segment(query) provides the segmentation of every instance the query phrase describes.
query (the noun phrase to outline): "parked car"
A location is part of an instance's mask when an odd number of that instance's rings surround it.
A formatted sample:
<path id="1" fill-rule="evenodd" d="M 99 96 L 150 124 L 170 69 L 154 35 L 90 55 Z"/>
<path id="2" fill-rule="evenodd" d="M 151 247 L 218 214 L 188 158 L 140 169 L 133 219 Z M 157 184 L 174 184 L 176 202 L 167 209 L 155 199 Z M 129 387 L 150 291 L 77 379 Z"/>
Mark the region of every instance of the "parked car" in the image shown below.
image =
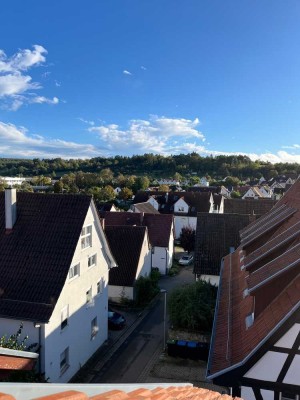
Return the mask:
<path id="1" fill-rule="evenodd" d="M 190 265 L 193 261 L 193 255 L 186 255 L 182 256 L 179 260 L 179 264 L 182 265 Z"/>
<path id="2" fill-rule="evenodd" d="M 125 327 L 126 321 L 125 317 L 121 314 L 109 308 L 108 311 L 108 328 L 111 329 L 121 329 Z"/>

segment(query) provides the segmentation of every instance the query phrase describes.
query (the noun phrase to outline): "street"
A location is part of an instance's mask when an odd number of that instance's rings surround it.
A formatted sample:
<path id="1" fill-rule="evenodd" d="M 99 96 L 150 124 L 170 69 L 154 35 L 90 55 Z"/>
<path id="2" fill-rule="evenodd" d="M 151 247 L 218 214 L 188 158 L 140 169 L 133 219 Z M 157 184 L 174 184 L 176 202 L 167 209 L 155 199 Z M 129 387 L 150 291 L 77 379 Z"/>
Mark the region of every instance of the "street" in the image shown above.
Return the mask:
<path id="1" fill-rule="evenodd" d="M 164 298 L 165 294 L 161 293 L 158 300 L 148 314 L 124 342 L 117 351 L 104 366 L 101 370 L 96 373 L 91 383 L 126 383 L 139 382 L 144 375 L 148 365 L 151 361 L 153 357 L 158 357 L 163 352 L 164 344 Z M 167 290 L 167 296 L 172 289 L 186 283 L 192 283 L 194 279 L 191 267 L 182 269 L 180 274 L 174 277 L 163 277 L 160 281 L 160 288 Z"/>

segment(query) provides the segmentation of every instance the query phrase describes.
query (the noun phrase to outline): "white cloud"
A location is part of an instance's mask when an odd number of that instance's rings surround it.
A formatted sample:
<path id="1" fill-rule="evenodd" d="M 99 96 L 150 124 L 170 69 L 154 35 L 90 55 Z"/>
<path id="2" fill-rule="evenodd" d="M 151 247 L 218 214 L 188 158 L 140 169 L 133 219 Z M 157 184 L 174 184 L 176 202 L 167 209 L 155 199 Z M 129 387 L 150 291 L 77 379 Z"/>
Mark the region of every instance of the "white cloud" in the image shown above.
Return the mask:
<path id="1" fill-rule="evenodd" d="M 132 75 L 132 73 L 131 72 L 127 70 L 123 70 L 123 74 L 128 75 Z"/>
<path id="2" fill-rule="evenodd" d="M 0 104 L 2 108 L 9 109 L 14 111 L 21 107 L 23 104 L 38 103 L 58 104 L 58 98 L 48 99 L 43 96 L 38 96 L 33 92 L 28 91 L 34 91 L 42 88 L 41 84 L 37 82 L 33 82 L 31 77 L 27 72 L 30 68 L 42 65 L 46 60 L 47 49 L 39 45 L 34 45 L 32 50 L 26 49 L 20 50 L 10 58 L 6 56 L 5 52 L 0 49 Z M 43 74 L 44 79 L 51 73 L 48 71 Z"/>
<path id="3" fill-rule="evenodd" d="M 80 144 L 63 140 L 46 138 L 40 135 L 30 135 L 24 127 L 18 127 L 13 124 L 8 124 L 0 121 L 0 156 L 7 157 L 7 156 L 21 158 L 27 157 L 32 158 L 36 157 L 43 158 L 53 158 L 57 157 L 68 158 L 88 158 L 98 156 L 102 154 L 101 150 L 90 144 Z"/>
<path id="4" fill-rule="evenodd" d="M 88 120 L 81 118 L 76 118 L 82 122 L 91 126 L 94 126 L 95 124 L 95 122 L 90 120 Z"/>
<path id="5" fill-rule="evenodd" d="M 141 66 L 142 71 L 143 70 L 147 70 L 148 69 L 144 66 Z"/>
<path id="6" fill-rule="evenodd" d="M 294 144 L 290 146 L 282 146 L 282 148 L 287 149 L 296 149 L 296 150 L 300 149 L 300 145 L 298 144 Z"/>
<path id="7" fill-rule="evenodd" d="M 197 118 L 193 120 L 152 116 L 147 120 L 131 120 L 127 129 L 120 129 L 118 125 L 114 124 L 96 126 L 88 129 L 91 132 L 96 132 L 107 147 L 116 153 L 133 151 L 133 153 L 142 152 L 154 152 L 163 154 L 170 153 L 169 149 L 174 147 L 173 141 L 177 138 L 186 139 L 195 138 L 202 142 L 205 140 L 204 135 L 196 128 L 200 123 Z"/>

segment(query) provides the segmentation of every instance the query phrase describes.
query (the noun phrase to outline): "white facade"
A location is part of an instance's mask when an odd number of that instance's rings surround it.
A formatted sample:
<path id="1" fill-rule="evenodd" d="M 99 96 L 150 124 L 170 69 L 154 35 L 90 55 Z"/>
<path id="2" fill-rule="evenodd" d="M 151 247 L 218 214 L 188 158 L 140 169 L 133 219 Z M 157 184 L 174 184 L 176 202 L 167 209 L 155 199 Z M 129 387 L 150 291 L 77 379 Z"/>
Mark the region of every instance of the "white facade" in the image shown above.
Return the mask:
<path id="1" fill-rule="evenodd" d="M 4 181 L 7 185 L 11 186 L 16 185 L 20 185 L 25 181 L 30 181 L 31 179 L 32 178 L 18 177 L 0 177 L 0 182 L 1 180 Z"/>
<path id="2" fill-rule="evenodd" d="M 175 236 L 175 238 L 179 238 L 183 227 L 189 227 L 194 230 L 196 231 L 197 222 L 197 218 L 196 216 L 190 217 L 192 216 L 176 216 L 178 215 L 174 216 Z"/>
<path id="3" fill-rule="evenodd" d="M 156 201 L 154 197 L 151 196 L 148 200 L 147 202 L 150 203 L 158 212 L 159 206 L 159 205 L 157 201 Z"/>
<path id="4" fill-rule="evenodd" d="M 41 343 L 40 362 L 41 370 L 50 381 L 59 383 L 68 382 L 71 378 L 84 364 L 103 343 L 107 338 L 107 313 L 108 291 L 108 262 L 106 258 L 111 256 L 107 252 L 105 237 L 101 228 L 94 205 L 91 202 L 83 227 L 91 226 L 91 242 L 85 239 L 90 235 L 80 236 L 70 268 L 80 264 L 79 268 L 73 269 L 73 278 L 68 274 L 63 288 L 57 301 L 49 322 L 36 327 L 33 322 L 24 321 L 23 334 L 29 336 L 27 343 Z M 17 331 L 21 321 L 6 319 L 1 319 L 0 335 L 13 333 Z M 87 293 L 91 288 L 91 301 L 87 302 Z M 91 244 L 82 249 L 82 238 L 86 244 Z"/>
<path id="5" fill-rule="evenodd" d="M 296 323 L 274 344 L 274 351 L 268 351 L 245 373 L 244 377 L 253 379 L 258 382 L 256 386 L 259 387 L 259 381 L 264 382 L 273 383 L 277 382 L 280 373 L 282 372 L 283 368 L 286 368 L 285 374 L 282 383 L 292 385 L 299 386 L 300 378 L 300 356 L 295 353 L 290 361 L 288 367 L 286 364 L 287 360 L 300 332 L 300 324 Z M 251 387 L 241 387 L 241 397 L 245 400 L 251 400 L 256 398 Z M 274 400 L 274 391 L 270 390 L 260 390 L 263 400 Z"/>
<path id="6" fill-rule="evenodd" d="M 167 274 L 172 265 L 174 253 L 174 246 L 173 225 L 172 227 L 172 233 L 170 236 L 168 248 L 156 246 L 152 248 L 152 267 L 154 268 L 158 268 L 160 273 L 163 275 Z"/>

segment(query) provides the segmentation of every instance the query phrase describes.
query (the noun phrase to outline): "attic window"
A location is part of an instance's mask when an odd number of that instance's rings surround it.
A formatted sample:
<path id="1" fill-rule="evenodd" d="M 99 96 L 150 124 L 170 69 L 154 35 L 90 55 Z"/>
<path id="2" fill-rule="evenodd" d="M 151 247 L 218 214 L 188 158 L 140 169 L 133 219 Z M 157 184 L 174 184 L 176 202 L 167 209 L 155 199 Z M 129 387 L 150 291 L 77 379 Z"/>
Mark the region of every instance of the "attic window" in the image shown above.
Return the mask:
<path id="1" fill-rule="evenodd" d="M 254 313 L 250 313 L 252 314 L 247 315 L 245 319 L 246 329 L 250 328 L 253 325 L 254 321 Z"/>
<path id="2" fill-rule="evenodd" d="M 69 272 L 69 279 L 75 278 L 76 277 L 80 275 L 80 263 L 79 263 L 75 265 L 70 267 Z"/>
<path id="3" fill-rule="evenodd" d="M 178 212 L 184 212 L 184 207 L 182 206 L 178 208 Z"/>
<path id="4" fill-rule="evenodd" d="M 81 249 L 85 249 L 85 248 L 93 246 L 92 245 L 92 225 L 90 225 L 83 228 L 82 227 L 81 236 Z"/>
<path id="5" fill-rule="evenodd" d="M 97 254 L 94 254 L 88 258 L 88 266 L 89 268 L 95 266 L 97 263 Z"/>

